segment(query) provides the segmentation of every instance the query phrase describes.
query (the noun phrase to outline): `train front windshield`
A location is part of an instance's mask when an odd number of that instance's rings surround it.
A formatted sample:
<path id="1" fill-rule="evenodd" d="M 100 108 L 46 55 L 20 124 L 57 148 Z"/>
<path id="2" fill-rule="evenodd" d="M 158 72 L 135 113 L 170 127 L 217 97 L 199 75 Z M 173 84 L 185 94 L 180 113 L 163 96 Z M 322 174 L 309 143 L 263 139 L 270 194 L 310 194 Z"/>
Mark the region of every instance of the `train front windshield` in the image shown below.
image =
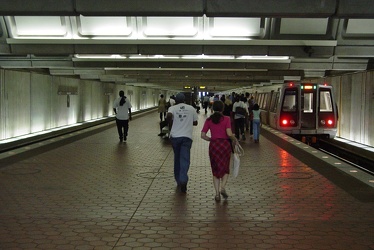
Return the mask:
<path id="1" fill-rule="evenodd" d="M 297 115 L 298 97 L 298 93 L 296 88 L 289 88 L 291 89 L 286 89 L 284 93 L 284 96 L 281 108 L 279 123 L 280 127 L 294 127 L 298 126 L 298 122 L 297 118 L 298 114 Z"/>
<path id="2" fill-rule="evenodd" d="M 320 88 L 319 93 L 319 117 L 318 126 L 325 129 L 332 128 L 336 128 L 337 124 L 337 118 L 335 114 L 331 90 L 329 89 L 324 88 Z"/>
<path id="3" fill-rule="evenodd" d="M 333 110 L 332 102 L 331 98 L 331 94 L 329 90 L 321 90 L 320 93 L 320 112 L 332 112 Z"/>

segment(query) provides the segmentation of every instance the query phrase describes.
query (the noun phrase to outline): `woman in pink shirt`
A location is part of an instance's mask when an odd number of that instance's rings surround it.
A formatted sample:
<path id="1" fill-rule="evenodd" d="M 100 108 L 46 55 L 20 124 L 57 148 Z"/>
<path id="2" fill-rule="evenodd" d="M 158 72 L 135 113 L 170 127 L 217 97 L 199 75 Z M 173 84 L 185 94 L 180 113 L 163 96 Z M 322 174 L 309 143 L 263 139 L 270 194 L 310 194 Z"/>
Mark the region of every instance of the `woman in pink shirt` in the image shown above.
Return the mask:
<path id="1" fill-rule="evenodd" d="M 221 201 L 220 194 L 226 199 L 228 198 L 225 188 L 228 178 L 230 171 L 230 159 L 232 151 L 232 147 L 231 142 L 233 143 L 233 147 L 238 142 L 236 138 L 233 134 L 231 128 L 231 124 L 230 117 L 223 115 L 224 105 L 222 101 L 214 101 L 213 106 L 213 113 L 205 122 L 201 132 L 201 138 L 209 142 L 209 154 L 211 165 L 212 172 L 213 176 L 213 184 L 216 192 L 215 201 Z M 210 137 L 206 134 L 210 129 Z"/>

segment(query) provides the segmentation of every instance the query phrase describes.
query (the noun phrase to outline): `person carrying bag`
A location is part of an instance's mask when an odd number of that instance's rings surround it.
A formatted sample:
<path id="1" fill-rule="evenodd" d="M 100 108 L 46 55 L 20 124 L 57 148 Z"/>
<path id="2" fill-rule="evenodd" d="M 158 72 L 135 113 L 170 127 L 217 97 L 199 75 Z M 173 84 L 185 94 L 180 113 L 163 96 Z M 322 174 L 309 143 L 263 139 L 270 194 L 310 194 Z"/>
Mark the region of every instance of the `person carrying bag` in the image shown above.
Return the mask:
<path id="1" fill-rule="evenodd" d="M 231 130 L 231 122 L 230 117 L 222 115 L 224 108 L 224 103 L 221 101 L 214 101 L 213 106 L 213 113 L 205 122 L 203 127 L 201 131 L 201 138 L 209 142 L 209 155 L 211 167 L 213 178 L 213 184 L 215 191 L 215 199 L 217 202 L 221 200 L 221 194 L 224 199 L 228 199 L 228 195 L 225 189 L 227 181 L 229 176 L 230 170 L 230 162 L 232 147 L 238 144 L 238 142 Z M 206 134 L 210 131 L 210 137 Z"/>

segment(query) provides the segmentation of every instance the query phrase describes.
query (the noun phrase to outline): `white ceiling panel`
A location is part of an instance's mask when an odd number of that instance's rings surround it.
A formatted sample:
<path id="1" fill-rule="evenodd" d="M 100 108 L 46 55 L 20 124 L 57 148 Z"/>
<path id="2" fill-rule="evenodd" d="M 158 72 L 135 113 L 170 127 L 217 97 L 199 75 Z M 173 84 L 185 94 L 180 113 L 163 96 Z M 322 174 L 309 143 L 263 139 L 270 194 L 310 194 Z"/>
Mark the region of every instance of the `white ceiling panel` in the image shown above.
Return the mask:
<path id="1" fill-rule="evenodd" d="M 131 26 L 128 22 L 132 20 L 125 17 L 90 17 L 81 16 L 77 17 L 78 23 L 78 30 L 81 36 L 129 36 L 133 31 Z"/>
<path id="2" fill-rule="evenodd" d="M 280 34 L 311 35 L 325 35 L 327 31 L 328 22 L 328 18 L 282 18 L 281 22 L 280 33 Z"/>
<path id="3" fill-rule="evenodd" d="M 246 37 L 257 36 L 261 35 L 262 31 L 261 26 L 261 18 L 209 18 L 209 35 L 213 37 Z"/>
<path id="4" fill-rule="evenodd" d="M 152 37 L 159 36 L 157 37 L 170 36 L 188 36 L 192 37 L 198 34 L 198 30 L 197 21 L 195 17 L 143 17 L 143 23 L 144 27 L 143 34 L 147 37 Z"/>
<path id="5" fill-rule="evenodd" d="M 51 37 L 58 36 L 62 37 L 66 35 L 68 31 L 64 17 L 54 16 L 41 16 L 37 17 L 33 16 L 16 16 L 12 18 L 14 28 L 12 34 L 19 37 L 26 36 L 42 36 L 40 37 L 46 36 Z"/>
<path id="6" fill-rule="evenodd" d="M 352 34 L 374 35 L 374 19 L 349 19 L 347 24 L 346 33 L 347 35 Z"/>

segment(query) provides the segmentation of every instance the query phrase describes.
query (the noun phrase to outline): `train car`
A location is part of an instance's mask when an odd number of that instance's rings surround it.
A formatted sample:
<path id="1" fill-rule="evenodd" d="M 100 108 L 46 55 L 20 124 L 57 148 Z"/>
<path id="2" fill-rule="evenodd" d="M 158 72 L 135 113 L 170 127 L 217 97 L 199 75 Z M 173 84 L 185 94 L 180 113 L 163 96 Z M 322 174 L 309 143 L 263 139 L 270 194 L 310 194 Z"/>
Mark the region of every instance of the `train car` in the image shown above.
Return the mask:
<path id="1" fill-rule="evenodd" d="M 259 105 L 261 110 L 261 118 L 263 123 L 286 134 L 290 135 L 305 142 L 315 143 L 319 137 L 328 138 L 334 138 L 337 132 L 338 112 L 331 86 L 321 84 L 294 82 L 284 84 L 259 88 L 254 92 L 255 100 Z"/>

